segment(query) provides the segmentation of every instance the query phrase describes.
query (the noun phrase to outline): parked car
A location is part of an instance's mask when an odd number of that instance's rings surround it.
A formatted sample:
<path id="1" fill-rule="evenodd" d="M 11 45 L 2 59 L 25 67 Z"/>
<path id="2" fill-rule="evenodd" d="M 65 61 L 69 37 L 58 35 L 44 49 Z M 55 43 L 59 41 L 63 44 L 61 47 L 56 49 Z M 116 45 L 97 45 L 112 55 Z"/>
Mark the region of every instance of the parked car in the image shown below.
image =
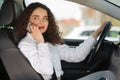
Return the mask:
<path id="1" fill-rule="evenodd" d="M 83 27 L 79 27 L 75 28 L 72 32 L 64 37 L 64 39 L 71 39 L 84 40 L 88 38 L 99 26 L 87 26 Z M 109 32 L 106 36 L 105 39 L 111 41 L 116 42 L 114 43 L 118 43 L 120 40 L 120 33 L 119 35 L 120 31 L 120 27 L 114 26 L 113 25 Z"/>

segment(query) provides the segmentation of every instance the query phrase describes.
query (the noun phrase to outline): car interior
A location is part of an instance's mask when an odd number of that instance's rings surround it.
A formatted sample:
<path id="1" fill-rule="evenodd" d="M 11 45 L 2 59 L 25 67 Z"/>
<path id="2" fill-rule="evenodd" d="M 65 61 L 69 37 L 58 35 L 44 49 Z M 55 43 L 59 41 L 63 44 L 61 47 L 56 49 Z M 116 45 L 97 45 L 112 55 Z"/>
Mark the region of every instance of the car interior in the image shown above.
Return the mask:
<path id="1" fill-rule="evenodd" d="M 3 26 L 0 30 L 0 80 L 43 80 L 43 77 L 34 70 L 29 62 L 19 49 L 17 47 L 17 42 L 14 31 L 14 27 L 13 25 L 17 18 L 18 18 L 22 11 L 22 7 L 24 7 L 20 5 L 18 0 L 18 2 L 13 0 L 5 0 L 2 5 L 1 7 L 0 14 L 0 25 Z M 71 63 L 63 61 L 61 61 L 62 65 L 62 68 L 64 72 L 64 75 L 62 76 L 62 80 L 75 80 L 78 78 L 80 78 L 92 73 L 99 71 L 102 71 L 107 70 L 111 71 L 117 75 L 120 67 L 115 65 L 119 63 L 119 62 L 114 63 L 114 60 L 118 61 L 119 59 L 117 58 L 116 60 L 116 57 L 120 56 L 120 50 L 117 44 L 116 46 L 113 42 L 105 40 L 104 39 L 106 35 L 109 30 L 109 26 L 112 24 L 109 22 L 108 22 L 97 43 L 93 48 L 88 56 L 84 61 L 77 63 Z M 72 47 L 74 47 L 83 41 L 75 40 L 77 41 L 64 40 L 66 44 L 67 44 Z M 100 80 L 106 80 L 106 78 L 102 79 Z M 75 0 L 77 1 L 79 0 Z"/>
<path id="2" fill-rule="evenodd" d="M 1 20 L 0 18 L 0 24 L 4 25 L 3 29 L 0 30 L 0 46 L 1 44 L 0 48 L 0 52 L 1 50 L 0 55 L 0 80 L 43 80 L 42 76 L 38 74 L 37 73 L 31 66 L 25 57 L 24 57 L 15 44 L 14 40 L 13 39 L 15 38 L 11 37 L 12 35 L 12 29 L 7 27 L 11 27 L 9 26 L 13 24 L 12 23 L 15 19 L 15 17 L 19 14 L 17 13 L 22 12 L 18 9 L 21 8 L 17 5 L 17 2 L 13 1 L 9 1 L 9 0 L 4 2 L 1 8 L 0 16 Z M 9 12 L 9 16 L 8 14 Z M 15 11 L 16 10 L 18 11 Z"/>

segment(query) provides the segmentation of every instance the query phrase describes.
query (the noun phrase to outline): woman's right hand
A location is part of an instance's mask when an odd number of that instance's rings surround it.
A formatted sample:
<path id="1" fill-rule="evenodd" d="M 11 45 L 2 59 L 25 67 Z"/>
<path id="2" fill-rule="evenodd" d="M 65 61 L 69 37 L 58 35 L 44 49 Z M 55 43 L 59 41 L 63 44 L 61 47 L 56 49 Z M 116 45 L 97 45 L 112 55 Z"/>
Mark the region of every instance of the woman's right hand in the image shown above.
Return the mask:
<path id="1" fill-rule="evenodd" d="M 31 32 L 32 33 L 30 33 L 35 40 L 39 43 L 44 43 L 44 38 L 42 34 L 36 25 L 32 25 L 30 28 Z"/>

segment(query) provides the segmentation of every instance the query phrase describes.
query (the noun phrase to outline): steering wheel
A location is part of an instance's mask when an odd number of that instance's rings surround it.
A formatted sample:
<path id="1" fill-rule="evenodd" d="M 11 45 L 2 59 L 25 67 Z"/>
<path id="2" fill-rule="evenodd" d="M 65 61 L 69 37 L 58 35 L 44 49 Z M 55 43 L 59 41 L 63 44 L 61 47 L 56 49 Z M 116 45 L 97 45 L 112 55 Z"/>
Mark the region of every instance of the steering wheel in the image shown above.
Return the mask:
<path id="1" fill-rule="evenodd" d="M 90 56 L 88 60 L 88 63 L 92 61 L 96 55 L 98 50 L 99 50 L 100 47 L 102 43 L 109 31 L 112 25 L 113 24 L 109 21 L 107 22 L 106 22 L 105 26 L 99 37 L 97 42 L 93 48 L 90 54 Z"/>

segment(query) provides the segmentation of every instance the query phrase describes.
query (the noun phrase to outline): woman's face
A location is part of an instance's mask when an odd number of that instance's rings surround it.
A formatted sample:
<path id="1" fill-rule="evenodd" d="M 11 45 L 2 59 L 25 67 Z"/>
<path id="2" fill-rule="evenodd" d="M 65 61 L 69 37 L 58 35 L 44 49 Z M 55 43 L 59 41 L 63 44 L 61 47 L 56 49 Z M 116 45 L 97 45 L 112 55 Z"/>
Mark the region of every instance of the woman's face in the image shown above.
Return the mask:
<path id="1" fill-rule="evenodd" d="M 46 10 L 42 8 L 36 8 L 32 13 L 30 17 L 29 21 L 36 25 L 36 28 L 37 26 L 41 33 L 47 32 L 46 31 L 48 27 L 49 22 L 48 19 L 48 15 Z"/>

